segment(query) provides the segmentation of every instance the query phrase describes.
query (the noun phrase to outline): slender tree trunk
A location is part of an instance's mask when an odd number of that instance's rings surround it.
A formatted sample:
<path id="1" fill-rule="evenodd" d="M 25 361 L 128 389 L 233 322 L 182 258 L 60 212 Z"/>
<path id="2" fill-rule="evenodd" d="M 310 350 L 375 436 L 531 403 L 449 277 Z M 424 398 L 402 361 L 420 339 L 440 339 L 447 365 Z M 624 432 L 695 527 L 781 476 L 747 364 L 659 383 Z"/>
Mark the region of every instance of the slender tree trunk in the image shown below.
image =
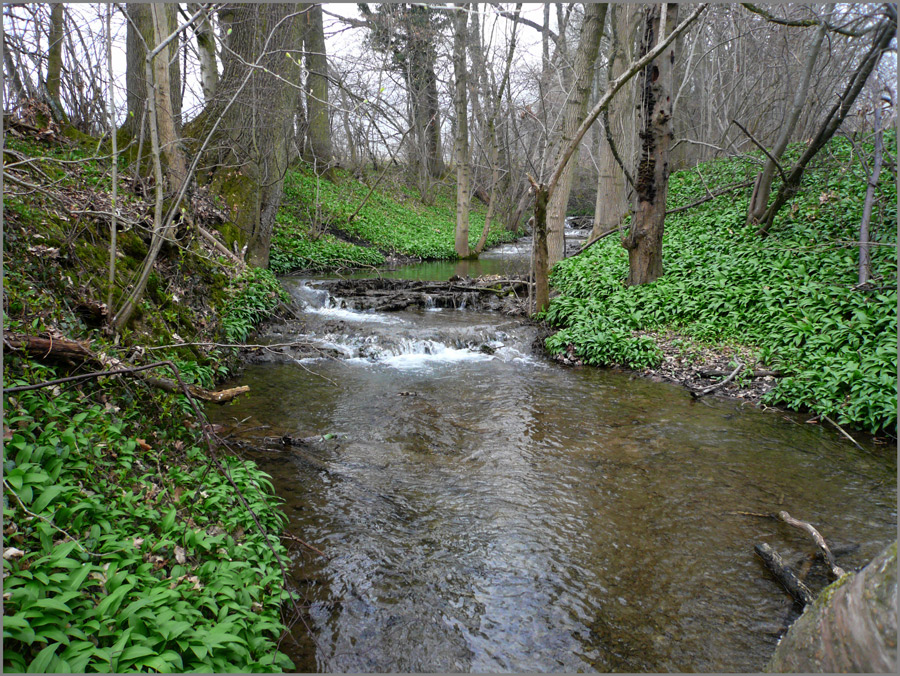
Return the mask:
<path id="1" fill-rule="evenodd" d="M 606 3 L 585 4 L 585 14 L 574 62 L 575 75 L 573 89 L 566 102 L 560 146 L 561 151 L 567 146 L 586 115 L 591 86 L 594 79 L 594 67 L 602 34 L 608 6 Z M 577 152 L 566 166 L 553 193 L 550 197 L 547 209 L 548 262 L 551 267 L 557 262 L 565 257 L 565 244 L 564 227 L 566 212 L 577 163 Z"/>
<path id="2" fill-rule="evenodd" d="M 627 212 L 627 193 L 624 173 L 616 160 L 605 133 L 601 133 L 599 167 L 594 220 L 591 234 L 592 238 L 609 229 L 620 225 Z M 632 5 L 610 4 L 609 21 L 611 41 L 607 80 L 613 80 L 620 76 L 632 58 L 633 49 L 631 43 L 631 16 L 635 11 Z M 629 85 L 616 97 L 612 99 L 605 121 L 609 123 L 609 135 L 615 139 L 622 160 L 628 164 L 631 156 L 625 149 L 631 146 L 633 133 L 633 100 L 632 93 L 633 87 Z"/>
<path id="3" fill-rule="evenodd" d="M 108 273 L 107 316 L 111 317 L 115 284 L 117 237 L 117 199 L 118 177 L 118 155 L 115 113 L 114 86 L 108 86 L 108 125 L 112 147 L 111 176 L 112 182 L 111 197 L 110 254 Z M 112 5 L 108 5 L 106 21 L 107 37 L 107 64 L 109 83 L 113 83 L 112 34 L 111 29 Z"/>
<path id="4" fill-rule="evenodd" d="M 869 228 L 874 199 L 883 160 L 883 131 L 881 127 L 881 101 L 875 96 L 874 107 L 874 166 L 868 180 L 863 212 L 860 227 L 860 244 L 859 255 L 858 284 L 862 285 L 868 282 L 871 274 L 870 235 Z"/>
<path id="5" fill-rule="evenodd" d="M 156 108 L 156 123 L 160 151 L 165 164 L 166 180 L 169 190 L 174 193 L 180 189 L 183 181 L 187 180 L 187 167 L 185 158 L 181 148 L 176 115 L 172 101 L 179 84 L 179 80 L 170 80 L 171 71 L 169 65 L 170 60 L 176 61 L 173 44 L 161 50 L 153 60 L 152 64 L 154 81 L 152 85 Z M 149 7 L 153 33 L 153 45 L 160 45 L 170 33 L 170 22 L 166 5 L 150 3 Z M 169 238 L 171 233 L 165 233 L 165 238 Z"/>
<path id="6" fill-rule="evenodd" d="M 627 283 L 632 286 L 653 282 L 663 274 L 662 247 L 669 171 L 669 148 L 673 133 L 672 112 L 673 82 L 676 42 L 672 44 L 641 73 L 640 84 L 642 108 L 641 157 L 636 179 L 637 207 L 628 235 L 623 241 L 623 245 L 629 252 L 629 271 Z M 661 7 L 656 4 L 645 9 L 645 25 L 640 54 L 647 54 L 660 38 L 661 28 L 669 35 L 677 23 L 678 4 L 667 4 L 665 22 L 661 25 Z"/>
<path id="7" fill-rule="evenodd" d="M 331 139 L 328 99 L 329 94 L 328 89 L 327 62 L 323 23 L 322 4 L 309 4 L 304 16 L 305 29 L 304 37 L 307 71 L 307 105 L 308 123 L 307 132 L 309 143 L 308 148 L 319 174 L 330 173 L 334 160 Z"/>
<path id="8" fill-rule="evenodd" d="M 761 236 L 765 236 L 773 224 L 775 216 L 778 212 L 797 192 L 806 167 L 811 160 L 831 138 L 849 113 L 869 76 L 876 66 L 896 35 L 897 27 L 895 13 L 884 19 L 874 31 L 874 36 L 872 45 L 852 75 L 844 91 L 826 115 L 816 134 L 800 158 L 791 169 L 771 204 L 767 209 L 761 220 L 761 224 L 757 232 Z"/>
<path id="9" fill-rule="evenodd" d="M 799 117 L 808 96 L 810 81 L 822 45 L 826 30 L 824 22 L 817 29 L 809 49 L 803 73 L 800 81 L 797 85 L 792 102 L 784 123 L 781 127 L 779 136 L 771 151 L 772 157 L 768 157 L 763 169 L 757 178 L 751 198 L 747 219 L 748 224 L 758 224 L 765 213 L 771 193 L 772 182 L 776 171 L 776 161 L 781 158 L 796 128 Z"/>
<path id="10" fill-rule="evenodd" d="M 454 18 L 454 35 L 453 58 L 455 81 L 456 136 L 454 153 L 456 157 L 457 177 L 456 227 L 455 236 L 455 251 L 460 258 L 467 258 L 470 254 L 469 243 L 470 177 L 471 170 L 469 150 L 466 41 L 467 7 L 466 3 L 457 3 Z"/>
<path id="11" fill-rule="evenodd" d="M 199 59 L 201 84 L 204 97 L 204 102 L 208 104 L 215 96 L 218 83 L 218 71 L 216 57 L 216 49 L 214 32 L 207 12 L 206 11 L 198 21 L 196 27 L 196 36 Z M 189 3 L 189 11 L 193 14 L 201 8 L 200 3 Z"/>
<path id="12" fill-rule="evenodd" d="M 534 193 L 534 217 L 533 238 L 532 269 L 534 274 L 535 304 L 535 312 L 541 312 L 549 308 L 549 272 L 550 266 L 548 260 L 547 223 L 548 187 L 544 184 L 537 184 L 532 180 L 532 185 Z"/>
<path id="13" fill-rule="evenodd" d="M 47 78 L 46 84 L 49 103 L 54 115 L 61 121 L 65 120 L 60 98 L 62 63 L 62 53 L 64 34 L 63 3 L 55 3 L 51 7 Z"/>

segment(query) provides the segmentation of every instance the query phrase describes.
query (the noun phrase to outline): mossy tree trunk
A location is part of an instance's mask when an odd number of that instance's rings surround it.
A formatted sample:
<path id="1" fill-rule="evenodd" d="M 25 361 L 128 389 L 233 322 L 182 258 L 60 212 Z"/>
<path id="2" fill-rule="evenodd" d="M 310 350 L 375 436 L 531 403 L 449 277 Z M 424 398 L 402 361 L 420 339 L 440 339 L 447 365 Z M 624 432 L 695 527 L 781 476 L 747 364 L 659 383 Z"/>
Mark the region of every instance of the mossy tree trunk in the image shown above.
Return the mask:
<path id="1" fill-rule="evenodd" d="M 64 19 L 62 3 L 55 3 L 51 7 L 48 60 L 46 85 L 49 104 L 54 116 L 61 122 L 65 122 L 66 117 L 63 111 L 60 98 L 62 65 L 62 51 L 64 36 Z"/>
<path id="2" fill-rule="evenodd" d="M 198 179 L 209 184 L 212 192 L 225 200 L 230 221 L 221 228 L 228 244 L 246 249 L 247 263 L 262 267 L 267 267 L 272 233 L 276 214 L 281 202 L 295 114 L 300 102 L 300 62 L 305 6 L 286 3 L 252 5 L 235 3 L 223 8 L 230 24 L 229 46 L 236 56 L 224 60 L 224 67 L 215 98 L 189 126 L 185 134 L 208 147 L 201 165 L 207 168 Z"/>
<path id="3" fill-rule="evenodd" d="M 676 42 L 672 42 L 666 50 L 643 70 L 639 81 L 642 107 L 641 154 L 635 188 L 639 202 L 628 235 L 622 242 L 629 253 L 629 272 L 627 281 L 628 285 L 640 285 L 654 281 L 663 275 L 662 248 L 669 170 L 669 147 L 673 136 L 672 105 Z M 661 29 L 667 35 L 671 34 L 677 22 L 678 4 L 670 3 L 666 5 L 652 5 L 645 9 L 645 23 L 641 46 L 641 56 L 646 54 L 659 42 Z M 665 8 L 665 19 L 661 17 Z"/>
<path id="4" fill-rule="evenodd" d="M 814 603 L 806 608 L 781 640 L 767 668 L 768 672 L 876 672 L 897 673 L 897 634 L 898 630 L 897 609 L 897 545 L 895 541 L 860 572 L 847 574 L 822 591 Z"/>

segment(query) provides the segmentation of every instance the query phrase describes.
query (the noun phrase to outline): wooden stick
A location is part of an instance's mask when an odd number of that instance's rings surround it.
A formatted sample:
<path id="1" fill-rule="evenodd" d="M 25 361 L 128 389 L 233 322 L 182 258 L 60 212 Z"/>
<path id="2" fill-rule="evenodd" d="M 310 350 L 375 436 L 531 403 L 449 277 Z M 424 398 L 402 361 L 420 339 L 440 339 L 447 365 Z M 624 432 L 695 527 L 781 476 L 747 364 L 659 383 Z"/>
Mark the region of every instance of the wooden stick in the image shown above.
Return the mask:
<path id="1" fill-rule="evenodd" d="M 838 424 L 827 416 L 823 415 L 821 417 L 836 427 L 841 434 L 851 441 L 855 446 L 861 450 L 865 451 L 865 449 L 851 436 Z"/>
<path id="2" fill-rule="evenodd" d="M 803 606 L 811 604 L 815 598 L 811 590 L 802 582 L 798 578 L 775 550 L 766 543 L 755 545 L 754 552 L 764 561 L 765 565 L 791 596 Z"/>
<path id="3" fill-rule="evenodd" d="M 750 377 L 754 378 L 769 377 L 773 377 L 777 378 L 784 377 L 782 373 L 777 371 L 759 370 L 750 372 Z M 700 370 L 699 374 L 704 377 L 719 377 L 729 375 L 730 372 L 718 370 Z"/>
<path id="4" fill-rule="evenodd" d="M 709 394 L 722 387 L 733 380 L 744 367 L 743 363 L 739 362 L 738 365 L 728 377 L 716 384 L 699 391 L 690 390 L 690 393 L 693 399 L 698 399 Z"/>
<path id="5" fill-rule="evenodd" d="M 786 523 L 790 525 L 806 531 L 810 534 L 822 552 L 831 569 L 832 574 L 835 578 L 839 578 L 845 575 L 847 572 L 837 565 L 833 556 L 824 539 L 817 529 L 809 523 L 794 518 L 783 510 L 778 513 L 779 518 Z"/>

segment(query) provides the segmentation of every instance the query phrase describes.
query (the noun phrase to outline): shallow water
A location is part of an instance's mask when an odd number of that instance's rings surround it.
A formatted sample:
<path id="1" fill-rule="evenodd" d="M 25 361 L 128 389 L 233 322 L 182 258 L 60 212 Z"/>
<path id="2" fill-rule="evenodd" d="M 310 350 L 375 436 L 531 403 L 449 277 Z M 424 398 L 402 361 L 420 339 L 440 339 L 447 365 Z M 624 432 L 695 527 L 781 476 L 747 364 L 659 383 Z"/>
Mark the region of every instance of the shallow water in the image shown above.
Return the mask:
<path id="1" fill-rule="evenodd" d="M 295 335 L 344 347 L 343 358 L 249 366 L 238 381 L 252 391 L 229 407 L 209 409 L 213 419 L 229 428 L 239 421 L 249 437 L 337 433 L 337 442 L 303 451 L 320 461 L 316 466 L 290 450 L 252 455 L 272 476 L 290 522 L 287 530 L 325 553 L 327 560 L 302 548 L 292 550 L 292 582 L 307 601 L 306 612 L 282 646 L 301 671 L 755 671 L 762 670 L 786 622 L 797 613 L 790 600 L 755 557 L 752 545 L 768 541 L 789 563 L 815 550 L 808 535 L 778 522 L 734 513 L 785 510 L 816 525 L 832 545 L 859 543 L 859 550 L 838 559 L 844 567 L 861 566 L 896 536 L 896 467 L 892 450 L 864 441 L 863 453 L 830 429 L 804 423 L 801 416 L 761 411 L 731 400 L 710 398 L 695 403 L 684 389 L 598 369 L 562 367 L 530 352 L 533 332 L 507 317 L 450 310 L 372 315 L 343 308 L 340 318 L 322 311 L 340 303 L 317 295 L 309 285 L 293 280 L 295 298 L 307 309 Z M 810 582 L 817 590 L 826 581 L 818 567 Z"/>

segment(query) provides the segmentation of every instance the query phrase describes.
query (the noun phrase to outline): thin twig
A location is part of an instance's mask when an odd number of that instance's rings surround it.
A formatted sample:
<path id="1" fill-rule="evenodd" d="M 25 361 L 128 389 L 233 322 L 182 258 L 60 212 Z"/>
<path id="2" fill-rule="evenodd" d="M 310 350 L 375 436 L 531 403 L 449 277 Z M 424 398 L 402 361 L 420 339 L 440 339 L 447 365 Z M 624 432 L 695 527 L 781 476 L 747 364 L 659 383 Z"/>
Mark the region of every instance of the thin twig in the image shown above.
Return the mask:
<path id="1" fill-rule="evenodd" d="M 731 121 L 742 130 L 757 147 L 761 149 L 764 154 L 772 161 L 781 176 L 783 182 L 787 184 L 787 178 L 781 165 L 775 157 L 771 155 L 769 151 L 742 125 L 736 120 Z"/>
<path id="2" fill-rule="evenodd" d="M 838 424 L 827 416 L 823 414 L 821 417 L 830 423 L 837 428 L 839 432 L 853 443 L 858 449 L 865 451 L 865 449 L 851 436 Z"/>

